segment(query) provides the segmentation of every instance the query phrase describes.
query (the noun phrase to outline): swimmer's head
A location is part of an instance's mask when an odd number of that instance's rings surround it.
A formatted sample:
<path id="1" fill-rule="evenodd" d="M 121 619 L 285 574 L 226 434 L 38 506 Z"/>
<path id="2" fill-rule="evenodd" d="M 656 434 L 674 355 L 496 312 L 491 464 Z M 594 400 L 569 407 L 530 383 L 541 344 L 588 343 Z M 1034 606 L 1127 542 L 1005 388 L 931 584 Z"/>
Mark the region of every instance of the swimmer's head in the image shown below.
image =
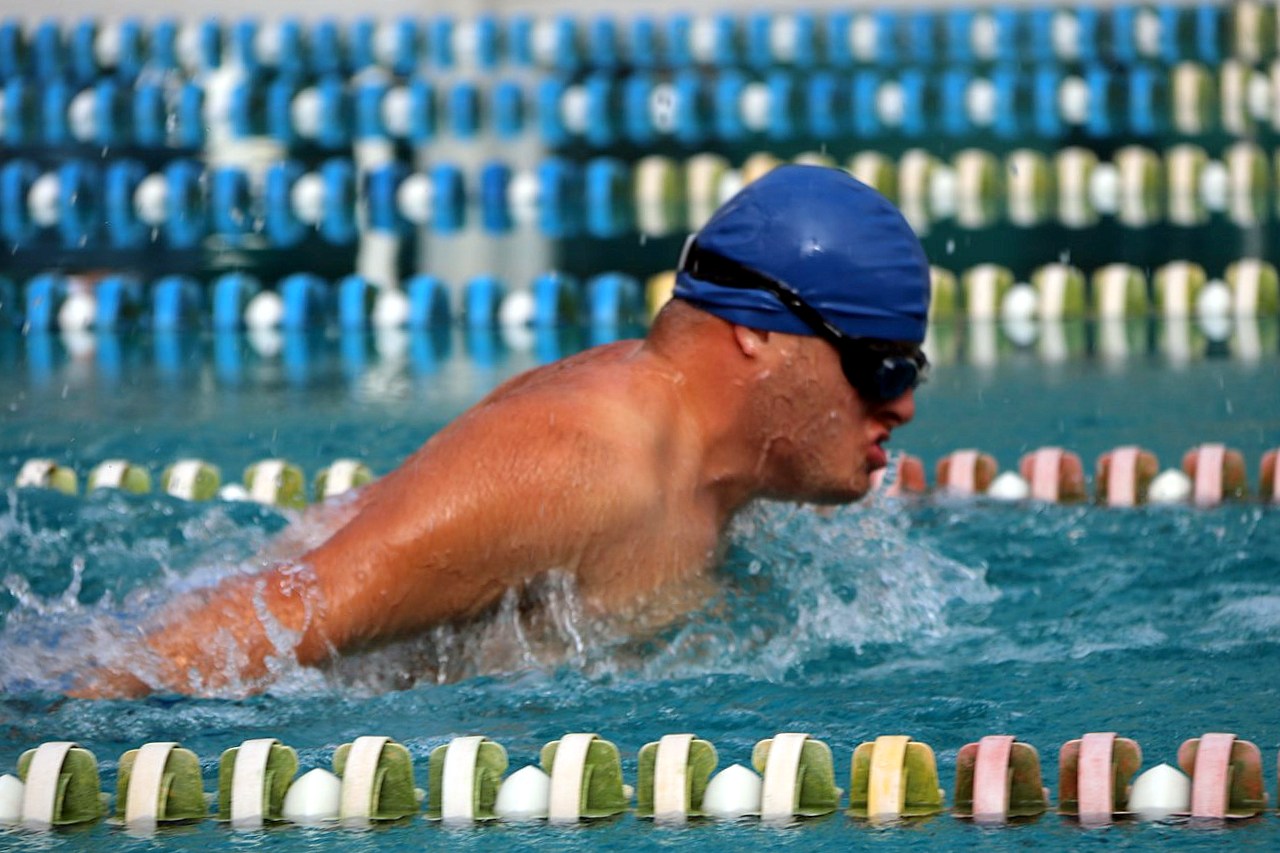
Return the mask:
<path id="1" fill-rule="evenodd" d="M 901 213 L 887 199 L 839 169 L 786 164 L 749 185 L 718 210 L 684 248 L 673 296 L 730 322 L 763 330 L 822 337 L 838 349 L 846 376 L 865 397 L 891 399 L 915 386 L 927 365 L 917 345 L 924 340 L 930 296 L 930 270 L 921 245 Z"/>

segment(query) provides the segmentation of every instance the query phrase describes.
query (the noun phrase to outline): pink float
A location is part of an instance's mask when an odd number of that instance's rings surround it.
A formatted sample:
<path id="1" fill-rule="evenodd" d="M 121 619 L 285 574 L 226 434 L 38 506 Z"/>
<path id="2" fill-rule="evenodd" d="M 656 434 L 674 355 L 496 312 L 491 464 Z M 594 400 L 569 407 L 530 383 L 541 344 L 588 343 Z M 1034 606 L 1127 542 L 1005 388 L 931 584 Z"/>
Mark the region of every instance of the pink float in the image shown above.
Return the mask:
<path id="1" fill-rule="evenodd" d="M 1191 817 L 1217 819 L 1253 817 L 1266 807 L 1267 797 L 1262 777 L 1260 752 L 1254 743 L 1238 739 L 1231 733 L 1210 733 L 1183 743 L 1178 752 L 1178 764 L 1191 778 Z"/>
<path id="2" fill-rule="evenodd" d="M 1097 825 L 1110 823 L 1115 816 L 1127 814 L 1130 781 L 1142 764 L 1142 753 L 1136 742 L 1127 738 L 1118 738 L 1115 732 L 1085 734 L 1082 738 L 1065 743 L 1059 753 L 1059 803 L 1062 814 L 1077 815 L 1082 823 Z"/>
<path id="3" fill-rule="evenodd" d="M 968 744 L 958 752 L 955 791 L 955 813 L 957 817 L 970 818 L 982 823 L 1003 823 L 1012 818 L 1038 815 L 1047 809 L 1048 794 L 1042 783 L 1038 753 L 1032 746 L 1017 741 L 1015 737 L 1007 735 L 989 735 L 974 743 Z"/>

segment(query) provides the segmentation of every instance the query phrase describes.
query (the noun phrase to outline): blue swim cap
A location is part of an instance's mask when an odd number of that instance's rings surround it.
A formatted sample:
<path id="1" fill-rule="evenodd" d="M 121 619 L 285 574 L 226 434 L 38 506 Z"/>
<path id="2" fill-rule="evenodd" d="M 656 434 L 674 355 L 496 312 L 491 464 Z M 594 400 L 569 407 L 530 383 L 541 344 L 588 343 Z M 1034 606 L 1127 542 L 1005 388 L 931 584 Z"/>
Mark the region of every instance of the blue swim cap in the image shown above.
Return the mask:
<path id="1" fill-rule="evenodd" d="M 720 208 L 693 238 L 698 251 L 713 253 L 790 286 L 829 322 L 850 336 L 913 342 L 924 341 L 930 296 L 930 268 L 920 243 L 900 212 L 880 194 L 837 168 L 785 164 L 747 186 Z M 734 324 L 793 334 L 813 334 L 812 330 L 773 295 L 765 291 L 711 283 L 679 270 L 673 295 Z"/>

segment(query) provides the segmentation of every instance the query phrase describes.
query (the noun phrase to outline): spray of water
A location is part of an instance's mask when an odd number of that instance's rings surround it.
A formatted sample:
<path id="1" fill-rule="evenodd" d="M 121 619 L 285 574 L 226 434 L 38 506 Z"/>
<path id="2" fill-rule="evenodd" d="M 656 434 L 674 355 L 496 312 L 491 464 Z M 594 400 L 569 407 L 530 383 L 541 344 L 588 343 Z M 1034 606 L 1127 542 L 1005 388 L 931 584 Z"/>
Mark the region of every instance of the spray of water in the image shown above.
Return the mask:
<path id="1" fill-rule="evenodd" d="M 485 675 L 570 669 L 594 678 L 666 679 L 710 673 L 739 673 L 774 679 L 834 655 L 859 657 L 867 648 L 896 648 L 906 655 L 948 635 L 948 614 L 955 605 L 988 602 L 993 596 L 982 571 L 939 555 L 914 537 L 909 516 L 892 502 L 826 510 L 771 503 L 756 504 L 736 520 L 714 594 L 694 612 L 657 624 L 634 612 L 614 617 L 589 617 L 569 576 L 554 572 L 506 595 L 490 614 L 466 624 L 441 626 L 422 636 L 336 659 L 320 671 L 297 667 L 288 651 L 298 639 L 258 606 L 258 615 L 280 652 L 265 684 L 247 685 L 233 679 L 221 693 L 263 688 L 285 693 L 338 689 L 362 694 Z M 0 522 L 8 551 L 46 549 L 53 555 L 29 572 L 10 572 L 3 585 L 13 602 L 0 635 L 8 653 L 0 657 L 0 689 L 57 692 L 69 688 L 86 667 L 124 659 L 144 682 L 160 663 L 136 653 L 138 628 L 160 604 L 236 573 L 254 571 L 268 561 L 294 557 L 324 538 L 335 522 L 334 514 L 305 516 L 272 540 L 265 534 L 262 514 L 215 505 L 185 510 L 185 517 L 173 518 L 173 504 L 165 502 L 115 515 L 115 530 L 108 530 L 100 505 L 78 503 L 77 517 L 38 525 L 11 510 Z M 127 584 L 89 601 L 84 589 L 103 582 L 94 575 L 101 565 L 115 565 L 142 545 L 155 563 Z M 261 553 L 230 560 L 217 558 L 227 539 L 252 540 Z M 52 564 L 71 565 L 70 582 L 50 591 L 40 575 Z M 238 654 L 230 634 L 207 638 L 234 662 Z M 83 534 L 95 512 L 100 529 L 88 545 Z"/>

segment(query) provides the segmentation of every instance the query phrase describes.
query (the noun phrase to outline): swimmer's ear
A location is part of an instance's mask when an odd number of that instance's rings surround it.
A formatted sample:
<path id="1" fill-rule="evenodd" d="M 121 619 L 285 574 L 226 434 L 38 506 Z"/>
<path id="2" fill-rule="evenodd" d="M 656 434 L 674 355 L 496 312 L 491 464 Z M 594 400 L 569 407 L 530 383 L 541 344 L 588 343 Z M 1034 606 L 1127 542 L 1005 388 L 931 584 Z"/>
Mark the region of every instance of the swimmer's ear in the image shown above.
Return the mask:
<path id="1" fill-rule="evenodd" d="M 747 357 L 754 358 L 758 356 L 763 346 L 768 344 L 770 332 L 766 330 L 761 330 L 735 324 L 732 328 L 735 340 L 739 348 Z"/>

